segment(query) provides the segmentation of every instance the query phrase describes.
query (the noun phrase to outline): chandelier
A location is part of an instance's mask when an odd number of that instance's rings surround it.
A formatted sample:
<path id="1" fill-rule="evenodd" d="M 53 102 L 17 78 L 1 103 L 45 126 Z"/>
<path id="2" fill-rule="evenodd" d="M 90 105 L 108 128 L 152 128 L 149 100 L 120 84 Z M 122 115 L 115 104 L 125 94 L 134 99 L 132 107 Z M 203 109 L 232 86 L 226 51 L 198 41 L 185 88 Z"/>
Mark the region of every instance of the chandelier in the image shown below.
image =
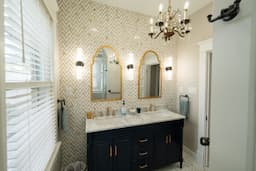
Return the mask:
<path id="1" fill-rule="evenodd" d="M 189 20 L 188 15 L 189 2 L 187 0 L 184 5 L 183 16 L 182 13 L 179 9 L 175 10 L 172 11 L 171 2 L 171 0 L 169 0 L 169 4 L 168 7 L 167 12 L 163 12 L 163 4 L 159 4 L 159 13 L 158 15 L 155 24 L 153 18 L 150 19 L 150 29 L 149 36 L 152 38 L 157 39 L 162 33 L 164 41 L 167 41 L 171 39 L 171 37 L 177 34 L 180 38 L 184 38 L 186 34 L 190 33 L 192 29 L 190 22 L 190 18 Z"/>

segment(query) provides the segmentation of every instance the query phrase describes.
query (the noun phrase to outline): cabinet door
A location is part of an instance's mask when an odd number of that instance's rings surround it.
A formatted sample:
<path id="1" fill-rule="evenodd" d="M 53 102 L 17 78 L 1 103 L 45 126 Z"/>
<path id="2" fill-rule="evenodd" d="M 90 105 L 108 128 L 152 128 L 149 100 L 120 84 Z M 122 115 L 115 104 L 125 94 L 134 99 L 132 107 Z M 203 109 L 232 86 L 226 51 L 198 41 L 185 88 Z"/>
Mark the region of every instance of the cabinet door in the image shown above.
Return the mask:
<path id="1" fill-rule="evenodd" d="M 157 131 L 155 135 L 154 152 L 154 160 L 153 158 L 154 165 L 153 165 L 155 169 L 157 169 L 161 167 L 166 165 L 167 146 L 167 132 L 166 134 L 165 130 L 159 130 L 161 131 Z"/>
<path id="2" fill-rule="evenodd" d="M 113 144 L 113 153 L 115 157 L 114 158 L 114 163 L 113 165 L 114 169 L 112 170 L 117 171 L 131 171 L 131 151 L 132 151 L 131 147 L 131 143 L 129 135 L 124 137 L 119 137 L 114 139 Z"/>
<path id="3" fill-rule="evenodd" d="M 172 129 L 168 134 L 168 140 L 167 157 L 167 163 L 177 162 L 182 160 L 182 129 L 178 129 Z"/>
<path id="4" fill-rule="evenodd" d="M 113 157 L 113 146 L 108 142 L 97 142 L 92 145 L 92 154 L 93 158 L 92 163 L 93 163 L 92 170 L 95 171 L 112 171 Z"/>

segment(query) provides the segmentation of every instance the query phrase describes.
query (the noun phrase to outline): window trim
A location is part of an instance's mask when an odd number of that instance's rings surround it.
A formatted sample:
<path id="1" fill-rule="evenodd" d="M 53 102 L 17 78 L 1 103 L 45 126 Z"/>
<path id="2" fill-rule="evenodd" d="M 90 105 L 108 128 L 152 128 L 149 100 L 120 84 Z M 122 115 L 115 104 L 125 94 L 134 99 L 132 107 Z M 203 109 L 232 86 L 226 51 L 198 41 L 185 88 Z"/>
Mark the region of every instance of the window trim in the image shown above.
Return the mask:
<path id="1" fill-rule="evenodd" d="M 4 47 L 4 0 L 0 0 L 0 7 L 1 11 L 0 16 L 0 126 L 0 154 L 4 154 L 0 156 L 0 170 L 7 171 L 7 147 L 6 128 L 5 99 L 5 93 L 6 89 L 13 88 L 18 87 L 16 86 L 22 87 L 26 87 L 30 86 L 34 87 L 38 87 L 38 85 L 43 86 L 41 85 L 46 86 L 50 84 L 54 86 L 54 95 L 55 101 L 56 101 L 54 105 L 56 110 L 54 111 L 57 111 L 57 97 L 58 75 L 59 75 L 57 71 L 58 59 L 58 54 L 57 31 L 57 17 L 58 5 L 56 1 L 57 0 L 41 0 L 47 9 L 51 18 L 52 18 L 53 24 L 53 64 L 54 68 L 52 77 L 53 81 L 51 82 L 44 82 L 14 83 L 5 83 L 5 74 Z M 57 120 L 57 113 L 56 116 L 56 122 Z M 57 134 L 57 138 L 58 136 L 58 132 L 56 132 Z"/>
<path id="2" fill-rule="evenodd" d="M 0 69 L 0 113 L 0 154 L 4 154 L 0 156 L 0 170 L 4 170 L 3 171 L 7 170 L 7 160 L 6 156 L 7 152 L 6 129 L 6 124 L 5 105 L 5 85 L 4 83 L 5 79 L 5 75 L 4 54 L 4 0 L 0 0 L 0 8 L 2 12 L 0 14 Z"/>

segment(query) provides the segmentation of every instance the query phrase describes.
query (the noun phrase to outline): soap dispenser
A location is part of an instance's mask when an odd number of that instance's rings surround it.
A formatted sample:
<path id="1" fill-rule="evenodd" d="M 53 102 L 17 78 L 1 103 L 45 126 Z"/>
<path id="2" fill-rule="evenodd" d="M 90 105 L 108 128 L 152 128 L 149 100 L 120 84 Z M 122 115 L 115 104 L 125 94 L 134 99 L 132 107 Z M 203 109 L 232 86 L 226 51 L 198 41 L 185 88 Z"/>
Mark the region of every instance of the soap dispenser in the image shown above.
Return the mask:
<path id="1" fill-rule="evenodd" d="M 121 113 L 122 115 L 126 115 L 127 111 L 125 105 L 125 100 L 123 100 L 121 109 Z"/>

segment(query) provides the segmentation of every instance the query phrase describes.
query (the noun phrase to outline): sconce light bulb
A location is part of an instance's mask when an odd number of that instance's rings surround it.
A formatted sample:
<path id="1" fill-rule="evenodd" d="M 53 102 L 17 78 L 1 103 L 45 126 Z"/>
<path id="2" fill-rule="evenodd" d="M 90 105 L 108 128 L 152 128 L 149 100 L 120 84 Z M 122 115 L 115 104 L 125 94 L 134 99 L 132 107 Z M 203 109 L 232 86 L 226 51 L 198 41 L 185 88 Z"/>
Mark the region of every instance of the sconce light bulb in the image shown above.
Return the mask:
<path id="1" fill-rule="evenodd" d="M 134 57 L 135 57 L 134 53 L 129 53 L 128 56 L 127 62 L 127 66 L 126 79 L 131 81 L 134 80 L 134 59 L 135 61 Z"/>
<path id="2" fill-rule="evenodd" d="M 84 56 L 83 51 L 83 49 L 81 48 L 77 48 L 77 52 L 76 61 L 83 61 Z"/>
<path id="3" fill-rule="evenodd" d="M 81 80 L 82 78 L 83 66 L 76 66 L 76 75 L 78 80 Z"/>
<path id="4" fill-rule="evenodd" d="M 128 56 L 127 64 L 129 65 L 130 64 L 134 64 L 134 53 L 129 53 Z"/>
<path id="5" fill-rule="evenodd" d="M 81 48 L 77 48 L 76 63 L 76 75 L 78 80 L 81 80 L 82 79 L 82 75 L 84 64 L 84 58 L 83 49 Z"/>

